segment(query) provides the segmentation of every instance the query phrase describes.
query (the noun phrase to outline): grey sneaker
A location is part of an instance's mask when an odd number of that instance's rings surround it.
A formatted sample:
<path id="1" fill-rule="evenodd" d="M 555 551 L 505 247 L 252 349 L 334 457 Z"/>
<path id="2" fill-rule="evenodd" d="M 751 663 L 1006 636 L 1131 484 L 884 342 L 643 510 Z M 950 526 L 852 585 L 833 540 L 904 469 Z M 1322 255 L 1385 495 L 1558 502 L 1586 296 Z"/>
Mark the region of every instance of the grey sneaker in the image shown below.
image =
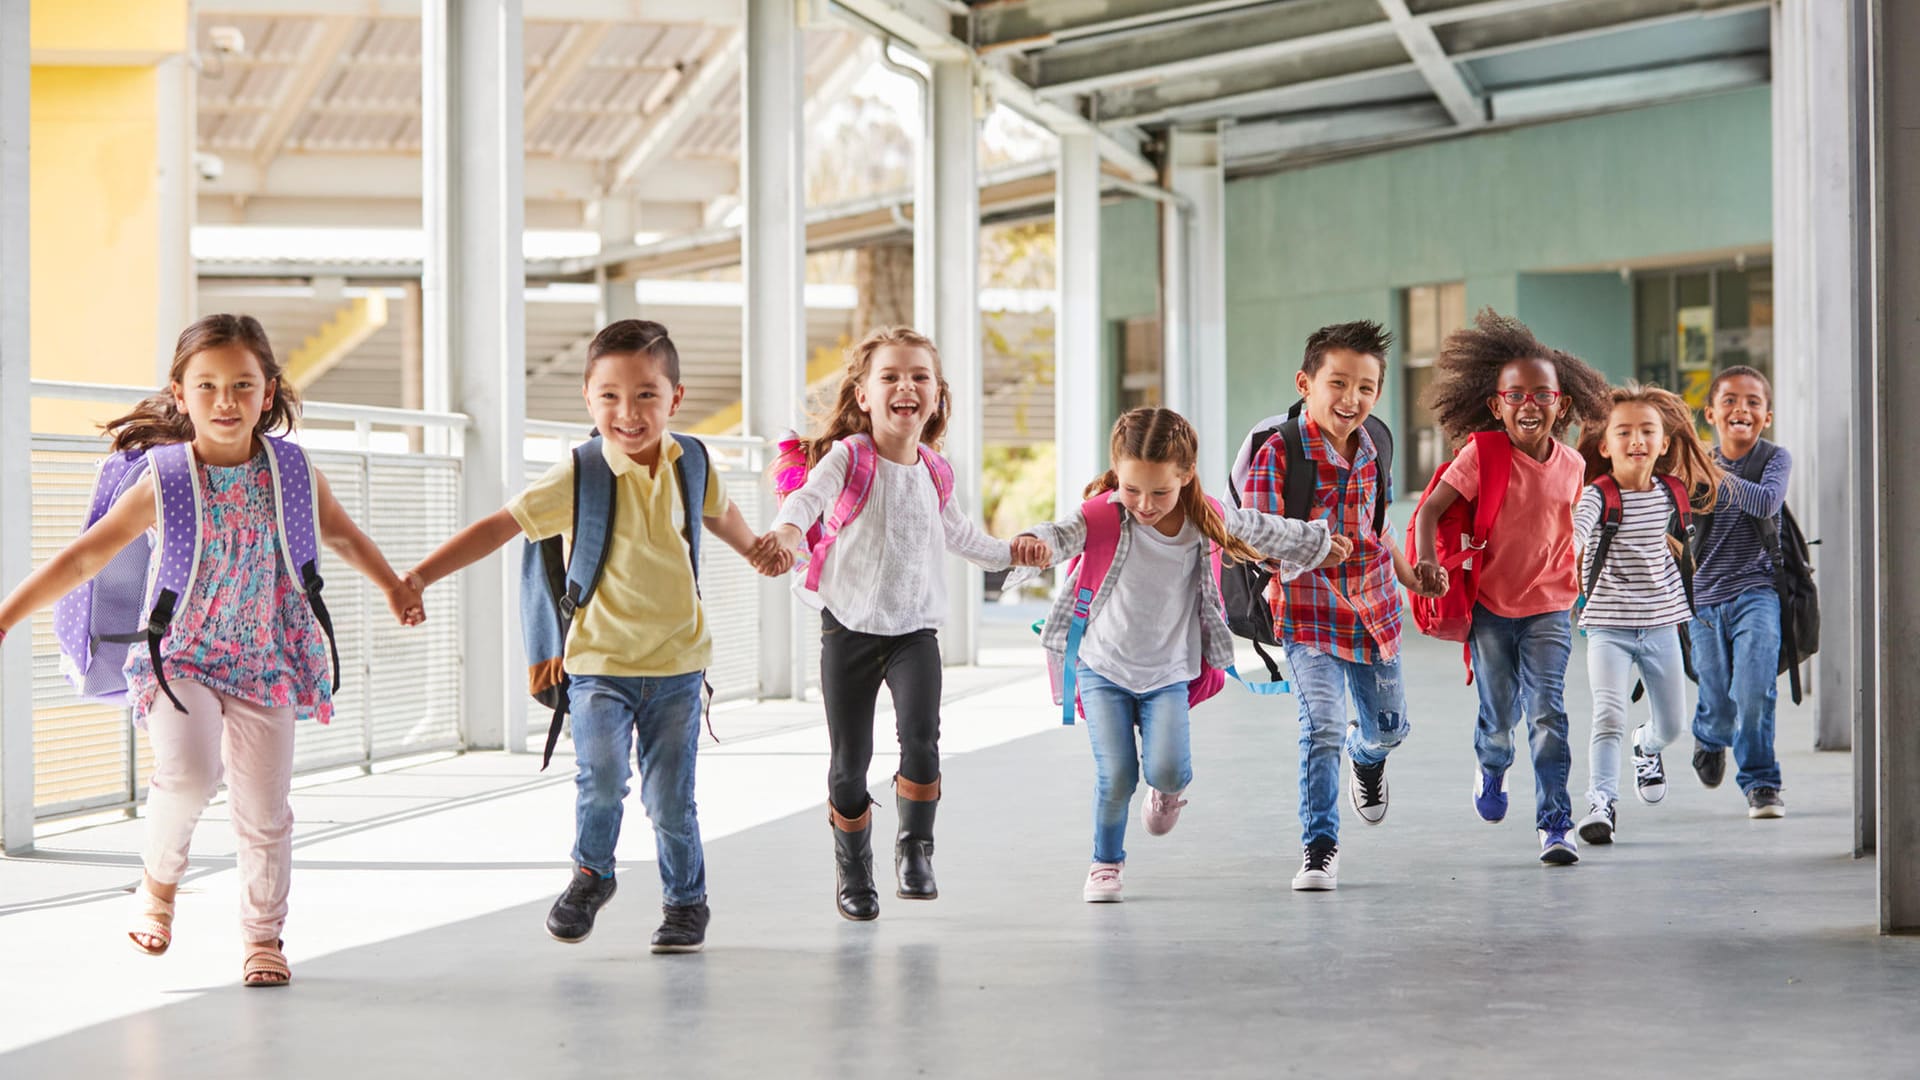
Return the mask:
<path id="1" fill-rule="evenodd" d="M 1748 792 L 1748 817 L 1755 819 L 1772 819 L 1785 817 L 1785 805 L 1777 789 L 1770 787 L 1757 787 Z"/>

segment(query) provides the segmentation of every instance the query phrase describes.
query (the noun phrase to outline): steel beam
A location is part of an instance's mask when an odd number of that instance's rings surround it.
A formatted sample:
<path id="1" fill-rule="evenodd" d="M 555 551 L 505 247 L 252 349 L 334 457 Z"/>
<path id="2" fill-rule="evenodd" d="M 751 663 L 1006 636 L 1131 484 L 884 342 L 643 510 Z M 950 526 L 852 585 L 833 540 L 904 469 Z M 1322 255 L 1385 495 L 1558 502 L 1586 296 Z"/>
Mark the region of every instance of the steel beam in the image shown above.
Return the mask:
<path id="1" fill-rule="evenodd" d="M 1170 3 L 1166 0 L 1105 0 L 1099 4 L 992 3 L 975 6 L 970 15 L 970 41 L 982 53 L 1004 49 L 1022 51 L 1056 45 L 1074 39 L 1142 28 L 1252 6 L 1277 7 L 1273 0 L 1193 0 Z"/>
<path id="2" fill-rule="evenodd" d="M 29 324 L 30 253 L 29 248 L 29 0 L 0 0 L 0 592 L 12 591 L 32 570 L 31 374 Z M 31 620 L 22 620 L 0 644 L 0 849 L 11 855 L 30 851 L 34 842 L 33 680 Z"/>
<path id="3" fill-rule="evenodd" d="M 460 499 L 467 517 L 490 513 L 521 487 L 524 474 L 525 363 L 524 348 L 522 18 L 520 0 L 432 0 L 423 12 L 423 214 L 427 237 L 423 282 L 428 407 L 439 411 L 449 404 L 472 418 L 465 437 Z M 518 633 L 517 560 L 495 552 L 460 575 L 463 634 L 462 738 L 468 747 L 526 751 L 526 692 Z"/>
<path id="4" fill-rule="evenodd" d="M 1249 158 L 1282 157 L 1307 151 L 1354 145 L 1416 133 L 1439 132 L 1453 127 L 1452 117 L 1437 102 L 1329 111 L 1285 120 L 1237 125 L 1227 128 L 1223 137 L 1225 157 L 1237 163 Z"/>
<path id="5" fill-rule="evenodd" d="M 740 21 L 739 4 L 726 0 L 538 0 L 532 15 L 542 21 L 581 22 L 646 22 L 728 24 Z M 439 4 L 439 0 L 195 0 L 194 9 L 203 20 L 210 15 L 224 15 L 309 17 L 320 15 L 421 17 Z"/>
<path id="6" fill-rule="evenodd" d="M 1871 231 L 1881 245 L 1877 285 L 1879 333 L 1873 353 L 1879 447 L 1876 469 L 1878 623 L 1876 629 L 1879 811 L 1877 840 L 1880 926 L 1885 933 L 1920 931 L 1920 563 L 1920 547 L 1912 539 L 1920 529 L 1920 501 L 1912 498 L 1910 478 L 1920 469 L 1920 426 L 1904 422 L 1920 408 L 1920 333 L 1912 298 L 1920 295 L 1920 65 L 1904 62 L 1903 44 L 1920 39 L 1920 4 L 1879 0 L 1873 6 L 1872 92 L 1876 131 L 1875 177 L 1879 217 Z"/>
<path id="7" fill-rule="evenodd" d="M 1054 354 L 1054 430 L 1057 464 L 1055 518 L 1062 518 L 1077 504 L 1084 484 L 1101 470 L 1104 445 L 1099 420 L 1104 376 L 1101 363 L 1101 181 L 1098 149 L 1090 135 L 1072 135 L 1060 137 L 1055 219 L 1056 287 Z"/>
<path id="8" fill-rule="evenodd" d="M 1771 62 L 1765 55 L 1683 63 L 1654 69 L 1591 77 L 1498 92 L 1490 96 L 1492 119 L 1507 123 L 1662 101 L 1685 96 L 1767 84 Z"/>
<path id="9" fill-rule="evenodd" d="M 646 177 L 654 167 L 663 162 L 697 122 L 704 118 L 728 88 L 737 84 L 745 38 L 736 34 L 713 54 L 702 61 L 697 71 L 682 86 L 660 114 L 651 119 L 631 145 L 618 155 L 610 189 L 620 190 L 638 177 Z M 722 192 L 710 186 L 706 190 L 707 198 Z"/>
<path id="10" fill-rule="evenodd" d="M 743 411 L 748 434 L 776 440 L 786 428 L 800 427 L 806 350 L 804 302 L 804 40 L 795 0 L 747 0 L 742 91 L 743 120 L 740 183 L 746 213 L 741 235 L 741 262 L 748 301 L 744 306 Z M 805 685 L 799 642 L 799 610 L 784 579 L 762 579 L 759 586 L 760 692 L 765 697 L 797 697 Z M 772 518 L 771 494 L 762 492 L 761 521 Z"/>
<path id="11" fill-rule="evenodd" d="M 953 403 L 944 451 L 955 471 L 955 498 L 966 513 L 978 514 L 980 505 L 982 374 L 979 299 L 979 218 L 977 160 L 980 119 L 976 110 L 976 86 L 972 64 L 964 59 L 933 62 L 930 73 L 933 126 L 930 133 L 932 196 L 935 245 L 932 261 L 935 314 L 931 337 L 939 348 Z M 949 559 L 949 618 L 940 640 L 948 664 L 971 664 L 977 657 L 976 629 L 982 590 L 981 572 L 960 560 Z"/>
<path id="12" fill-rule="evenodd" d="M 1437 97 L 1452 116 L 1456 125 L 1463 129 L 1477 128 L 1487 123 L 1486 103 L 1441 46 L 1431 26 L 1415 18 L 1408 9 L 1406 0 L 1377 0 L 1387 15 L 1400 42 Z"/>

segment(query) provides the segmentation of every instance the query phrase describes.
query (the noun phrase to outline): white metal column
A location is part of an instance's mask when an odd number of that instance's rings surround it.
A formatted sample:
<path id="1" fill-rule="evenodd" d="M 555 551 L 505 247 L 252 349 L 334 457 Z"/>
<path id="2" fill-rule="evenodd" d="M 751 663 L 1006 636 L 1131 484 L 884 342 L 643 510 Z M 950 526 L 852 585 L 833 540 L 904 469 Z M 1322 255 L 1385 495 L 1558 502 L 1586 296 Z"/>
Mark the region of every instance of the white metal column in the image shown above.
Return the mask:
<path id="1" fill-rule="evenodd" d="M 1163 316 L 1166 341 L 1164 396 L 1167 405 L 1189 418 L 1200 435 L 1199 472 L 1203 483 L 1218 489 L 1227 473 L 1229 444 L 1235 436 L 1227 430 L 1227 353 L 1225 299 L 1225 183 L 1221 141 L 1217 131 L 1185 131 L 1169 130 L 1163 168 L 1163 186 L 1192 204 L 1192 213 L 1183 215 L 1170 206 L 1163 207 Z M 1182 229 L 1183 217 L 1191 223 Z"/>
<path id="2" fill-rule="evenodd" d="M 1774 11 L 1774 76 L 1773 119 L 1776 189 L 1774 204 L 1774 356 L 1777 432 L 1796 457 L 1791 494 L 1811 535 L 1824 541 L 1814 552 L 1823 594 L 1854 595 L 1854 577 L 1849 538 L 1855 501 L 1863 495 L 1850 464 L 1849 446 L 1855 422 L 1851 362 L 1861 347 L 1855 327 L 1854 186 L 1851 41 L 1846 10 L 1813 0 L 1784 0 Z M 1855 675 L 1851 625 L 1844 619 L 1826 620 L 1820 650 L 1814 662 L 1815 746 L 1826 751 L 1850 749 L 1855 719 L 1865 707 Z"/>
<path id="3" fill-rule="evenodd" d="M 635 200 L 625 196 L 611 195 L 595 201 L 594 210 L 602 251 L 632 246 L 638 227 Z M 597 327 L 603 327 L 616 321 L 641 317 L 634 280 L 610 280 L 608 267 L 602 266 L 594 272 L 600 291 L 597 313 Z"/>
<path id="4" fill-rule="evenodd" d="M 461 502 L 468 519 L 493 512 L 521 487 L 524 473 L 525 363 L 523 235 L 523 100 L 522 21 L 520 0 L 432 0 L 423 6 L 423 217 L 428 241 L 423 280 L 428 405 L 442 393 L 473 421 L 464 438 Z M 526 694 L 518 631 L 517 556 L 510 550 L 486 558 L 461 575 L 464 671 L 462 737 L 470 748 L 526 749 Z"/>
<path id="5" fill-rule="evenodd" d="M 1920 427 L 1903 422 L 1920 409 L 1920 323 L 1913 317 L 1915 296 L 1920 296 L 1920 134 L 1920 68 L 1900 55 L 1902 44 L 1920 39 L 1920 5 L 1881 0 L 1873 5 L 1872 97 L 1877 131 L 1875 173 L 1877 219 L 1869 231 L 1881 244 L 1876 277 L 1878 324 L 1872 367 L 1878 382 L 1876 426 L 1880 434 L 1877 467 L 1877 595 L 1862 602 L 1877 602 L 1878 835 L 1879 909 L 1882 932 L 1920 932 L 1920 719 L 1920 548 L 1912 539 L 1920 529 L 1920 502 L 1913 499 L 1911 478 L 1920 466 Z"/>
<path id="6" fill-rule="evenodd" d="M 747 0 L 745 56 L 742 75 L 741 189 L 745 194 L 742 248 L 745 293 L 742 392 L 745 433 L 772 440 L 801 422 L 806 347 L 804 313 L 804 44 L 796 0 Z M 800 649 L 799 606 L 793 603 L 787 579 L 763 579 L 760 583 L 760 680 L 762 697 L 798 697 L 805 685 Z M 772 495 L 762 492 L 764 520 L 771 519 Z"/>
<path id="7" fill-rule="evenodd" d="M 32 569 L 29 293 L 29 182 L 28 159 L 30 59 L 29 40 L 29 0 L 0 0 L 0 591 L 12 590 Z M 0 849 L 16 854 L 31 850 L 34 838 L 34 801 L 31 620 L 23 620 L 0 646 Z"/>
<path id="8" fill-rule="evenodd" d="M 169 371 L 178 334 L 197 314 L 197 275 L 191 251 L 191 234 L 197 211 L 197 181 L 193 160 L 196 151 L 194 105 L 198 73 L 185 55 L 173 55 L 156 64 L 157 118 L 158 266 L 155 357 L 156 383 L 164 382 Z"/>
<path id="9" fill-rule="evenodd" d="M 1090 134 L 1062 134 L 1059 139 L 1055 219 L 1057 272 L 1056 327 L 1054 346 L 1055 435 L 1057 467 L 1055 517 L 1062 517 L 1079 502 L 1084 485 L 1100 471 L 1105 461 L 1105 447 L 1099 427 L 1101 391 L 1101 287 L 1100 266 L 1101 167 L 1097 140 Z"/>
<path id="10" fill-rule="evenodd" d="M 983 402 L 978 272 L 980 225 L 977 170 L 979 124 L 973 68 L 969 61 L 941 59 L 931 63 L 933 126 L 929 136 L 935 245 L 932 258 L 935 317 L 931 335 L 941 354 L 943 372 L 952 394 L 952 413 L 943 450 L 955 469 L 955 498 L 966 513 L 979 513 L 983 429 L 981 411 Z M 950 665 L 973 663 L 977 657 L 977 627 L 982 594 L 981 573 L 971 565 L 953 558 L 948 561 L 949 617 L 941 635 L 944 661 Z"/>

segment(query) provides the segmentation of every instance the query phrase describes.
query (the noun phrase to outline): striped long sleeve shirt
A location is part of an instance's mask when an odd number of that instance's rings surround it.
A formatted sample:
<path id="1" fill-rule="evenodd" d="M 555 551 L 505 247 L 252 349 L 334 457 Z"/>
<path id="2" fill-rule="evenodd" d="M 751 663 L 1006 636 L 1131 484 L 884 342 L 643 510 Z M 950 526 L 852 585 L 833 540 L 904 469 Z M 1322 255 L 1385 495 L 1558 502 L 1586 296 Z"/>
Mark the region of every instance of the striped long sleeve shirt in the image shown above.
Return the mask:
<path id="1" fill-rule="evenodd" d="M 1729 461 L 1716 446 L 1713 459 L 1729 473 L 1720 490 L 1713 525 L 1699 551 L 1694 583 L 1696 608 L 1728 602 L 1747 592 L 1774 588 L 1775 567 L 1762 541 L 1755 518 L 1780 518 L 1793 461 L 1785 447 L 1778 447 L 1757 483 L 1742 480 L 1737 474 L 1743 459 Z"/>

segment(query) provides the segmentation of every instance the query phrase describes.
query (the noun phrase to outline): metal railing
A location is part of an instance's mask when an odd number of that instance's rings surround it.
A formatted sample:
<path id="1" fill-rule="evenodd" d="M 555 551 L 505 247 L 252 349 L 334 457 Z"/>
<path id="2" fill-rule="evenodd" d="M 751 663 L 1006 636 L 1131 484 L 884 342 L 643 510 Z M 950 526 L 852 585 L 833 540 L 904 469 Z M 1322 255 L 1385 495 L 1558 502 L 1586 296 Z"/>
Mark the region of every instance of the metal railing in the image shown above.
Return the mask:
<path id="1" fill-rule="evenodd" d="M 342 665 L 342 683 L 330 725 L 300 723 L 296 733 L 295 771 L 305 772 L 427 751 L 458 748 L 463 647 L 457 589 L 435 590 L 427 625 L 410 629 L 397 626 L 377 589 L 358 574 L 336 565 L 322 567 Z M 411 565 L 466 522 L 460 493 L 461 435 L 469 420 L 462 415 L 308 401 L 300 439 L 336 497 L 396 567 Z M 134 805 L 143 797 L 151 771 L 151 755 L 128 721 L 126 710 L 80 699 L 61 674 L 50 610 L 36 615 L 33 627 L 35 815 L 40 818 Z M 78 535 L 89 503 L 97 467 L 109 444 L 100 437 L 36 434 L 33 438 L 33 561 L 39 566 Z M 130 403 L 151 392 L 143 389 L 34 380 L 35 398 Z M 411 448 L 407 431 L 446 432 L 447 453 L 420 453 Z"/>

